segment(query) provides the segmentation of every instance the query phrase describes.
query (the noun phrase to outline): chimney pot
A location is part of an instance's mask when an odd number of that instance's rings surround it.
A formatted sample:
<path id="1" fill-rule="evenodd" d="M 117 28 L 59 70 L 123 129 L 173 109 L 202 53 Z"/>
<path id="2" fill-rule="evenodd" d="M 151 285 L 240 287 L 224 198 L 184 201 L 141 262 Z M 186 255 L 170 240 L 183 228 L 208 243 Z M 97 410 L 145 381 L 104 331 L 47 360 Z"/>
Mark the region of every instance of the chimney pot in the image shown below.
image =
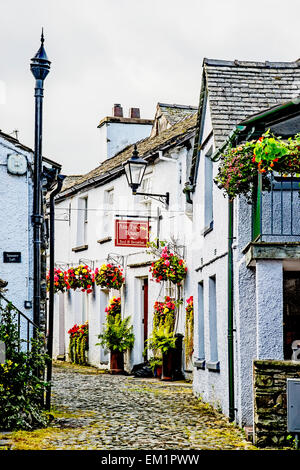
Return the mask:
<path id="1" fill-rule="evenodd" d="M 136 118 L 140 119 L 140 109 L 138 108 L 130 108 L 129 111 L 129 117 L 132 118 Z"/>
<path id="2" fill-rule="evenodd" d="M 114 104 L 113 111 L 113 116 L 116 117 L 123 117 L 123 110 L 120 104 Z"/>

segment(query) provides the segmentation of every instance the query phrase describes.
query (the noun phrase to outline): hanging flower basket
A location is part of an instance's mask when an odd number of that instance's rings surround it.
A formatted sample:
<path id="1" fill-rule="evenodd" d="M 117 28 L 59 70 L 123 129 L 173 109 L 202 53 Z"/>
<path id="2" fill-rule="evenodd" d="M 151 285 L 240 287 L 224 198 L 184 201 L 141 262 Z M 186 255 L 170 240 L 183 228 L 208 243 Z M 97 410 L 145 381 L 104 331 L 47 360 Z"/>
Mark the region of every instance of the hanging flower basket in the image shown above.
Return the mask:
<path id="1" fill-rule="evenodd" d="M 152 273 L 152 277 L 158 282 L 170 280 L 173 284 L 179 285 L 186 276 L 187 270 L 184 260 L 175 254 L 170 251 L 166 245 L 162 251 L 159 259 L 151 264 L 149 271 Z"/>
<path id="2" fill-rule="evenodd" d="M 109 315 L 114 317 L 118 314 L 121 315 L 121 301 L 120 297 L 113 297 L 110 301 L 108 307 L 105 308 L 105 312 Z"/>
<path id="3" fill-rule="evenodd" d="M 64 272 L 58 268 L 54 268 L 54 293 L 61 292 L 65 292 L 67 285 L 66 285 Z M 46 277 L 47 285 L 47 289 L 49 292 L 50 286 L 50 271 L 49 271 Z"/>
<path id="4" fill-rule="evenodd" d="M 218 187 L 223 190 L 230 199 L 242 194 L 252 201 L 252 190 L 258 174 L 262 175 L 264 189 L 268 190 L 270 187 L 269 175 L 274 171 L 288 175 L 296 175 L 300 173 L 300 134 L 297 134 L 294 139 L 283 140 L 270 134 L 269 130 L 257 140 L 250 141 L 236 147 L 228 146 L 226 150 L 221 155 L 220 163 L 217 176 L 214 180 Z"/>
<path id="5" fill-rule="evenodd" d="M 166 296 L 164 302 L 156 301 L 154 305 L 154 309 L 153 324 L 154 328 L 158 328 L 163 325 L 168 326 L 172 332 L 174 328 L 175 318 L 175 313 L 176 305 L 174 301 L 168 296 Z"/>
<path id="6" fill-rule="evenodd" d="M 193 352 L 193 345 L 194 323 L 194 314 L 193 299 L 193 295 L 186 300 L 187 304 L 186 308 L 185 329 L 185 340 L 184 338 L 185 346 L 185 351 L 186 363 L 191 359 Z"/>
<path id="7" fill-rule="evenodd" d="M 67 288 L 70 288 L 74 290 L 79 289 L 83 292 L 89 293 L 93 291 L 94 275 L 91 270 L 87 265 L 80 265 L 78 266 L 69 268 L 66 272 L 65 276 L 66 280 Z"/>
<path id="8" fill-rule="evenodd" d="M 123 275 L 123 272 L 121 268 L 111 264 L 103 264 L 100 269 L 96 268 L 95 271 L 95 281 L 98 286 L 105 287 L 109 289 L 115 289 L 120 290 L 120 289 L 124 283 L 125 279 Z"/>

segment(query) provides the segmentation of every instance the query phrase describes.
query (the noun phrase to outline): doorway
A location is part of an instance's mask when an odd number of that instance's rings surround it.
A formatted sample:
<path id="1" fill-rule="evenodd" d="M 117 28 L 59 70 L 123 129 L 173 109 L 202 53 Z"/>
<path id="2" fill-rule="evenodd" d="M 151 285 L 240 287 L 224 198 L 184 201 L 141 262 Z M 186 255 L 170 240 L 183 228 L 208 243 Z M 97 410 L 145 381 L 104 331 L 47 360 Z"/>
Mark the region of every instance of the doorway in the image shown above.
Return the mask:
<path id="1" fill-rule="evenodd" d="M 290 360 L 292 356 L 292 350 L 291 345 L 294 340 L 300 340 L 300 271 L 295 272 L 284 271 L 283 284 L 283 322 L 284 344 L 284 359 Z"/>

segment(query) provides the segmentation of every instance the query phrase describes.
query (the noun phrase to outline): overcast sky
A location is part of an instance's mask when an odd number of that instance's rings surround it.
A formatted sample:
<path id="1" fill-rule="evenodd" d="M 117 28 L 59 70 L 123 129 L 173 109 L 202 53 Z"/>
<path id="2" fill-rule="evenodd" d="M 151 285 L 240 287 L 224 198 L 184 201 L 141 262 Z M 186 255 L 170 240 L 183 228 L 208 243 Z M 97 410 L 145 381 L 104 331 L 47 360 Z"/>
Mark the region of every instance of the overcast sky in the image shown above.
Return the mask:
<path id="1" fill-rule="evenodd" d="M 99 155 L 99 131 L 96 126 L 103 117 L 110 115 L 114 103 L 121 103 L 126 117 L 129 107 L 140 107 L 142 118 L 153 118 L 157 102 L 198 105 L 203 57 L 231 60 L 235 59 L 246 60 L 294 61 L 300 57 L 299 32 L 300 0 L 292 0 L 174 0 L 0 0 L 1 11 L 0 36 L 0 129 L 9 134 L 18 128 L 20 141 L 33 148 L 34 116 L 34 80 L 29 68 L 30 60 L 39 49 L 41 28 L 44 27 L 46 51 L 51 62 L 51 70 L 45 82 L 43 145 L 43 154 L 62 164 L 64 174 L 81 174 L 97 166 Z"/>

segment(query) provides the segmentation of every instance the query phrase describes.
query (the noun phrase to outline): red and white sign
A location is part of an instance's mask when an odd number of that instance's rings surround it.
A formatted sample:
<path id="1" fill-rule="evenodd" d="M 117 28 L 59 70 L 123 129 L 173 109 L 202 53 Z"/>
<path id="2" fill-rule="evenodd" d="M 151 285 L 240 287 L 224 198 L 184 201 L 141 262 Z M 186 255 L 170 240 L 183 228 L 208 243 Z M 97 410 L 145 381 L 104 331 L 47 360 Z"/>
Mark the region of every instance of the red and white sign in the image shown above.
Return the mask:
<path id="1" fill-rule="evenodd" d="M 129 220 L 115 220 L 115 246 L 145 247 L 146 247 L 149 240 L 149 221 Z"/>

